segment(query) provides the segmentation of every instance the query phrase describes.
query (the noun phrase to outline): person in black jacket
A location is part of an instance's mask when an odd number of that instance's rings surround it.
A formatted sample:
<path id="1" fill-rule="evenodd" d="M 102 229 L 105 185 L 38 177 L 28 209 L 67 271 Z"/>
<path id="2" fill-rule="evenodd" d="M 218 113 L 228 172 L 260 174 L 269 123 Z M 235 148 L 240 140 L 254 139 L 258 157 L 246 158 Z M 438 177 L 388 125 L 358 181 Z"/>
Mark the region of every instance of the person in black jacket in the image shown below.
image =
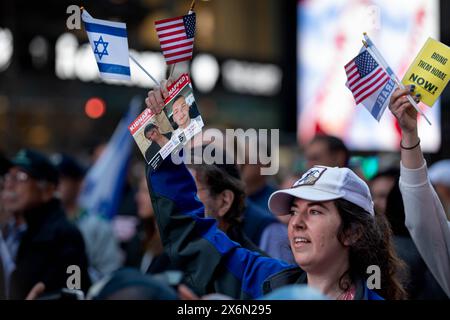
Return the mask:
<path id="1" fill-rule="evenodd" d="M 13 165 L 5 176 L 5 194 L 3 198 L 5 209 L 13 213 L 20 212 L 24 215 L 27 227 L 19 246 L 16 262 L 16 268 L 11 275 L 10 284 L 10 299 L 24 299 L 33 287 L 40 282 L 44 283 L 45 289 L 44 294 L 57 292 L 69 285 L 73 288 L 87 290 L 90 284 L 90 280 L 87 271 L 87 259 L 83 239 L 78 229 L 67 220 L 60 202 L 54 195 L 58 181 L 58 171 L 45 156 L 36 151 L 24 149 L 20 151 L 12 161 Z M 68 271 L 68 266 L 75 266 L 75 273 Z"/>

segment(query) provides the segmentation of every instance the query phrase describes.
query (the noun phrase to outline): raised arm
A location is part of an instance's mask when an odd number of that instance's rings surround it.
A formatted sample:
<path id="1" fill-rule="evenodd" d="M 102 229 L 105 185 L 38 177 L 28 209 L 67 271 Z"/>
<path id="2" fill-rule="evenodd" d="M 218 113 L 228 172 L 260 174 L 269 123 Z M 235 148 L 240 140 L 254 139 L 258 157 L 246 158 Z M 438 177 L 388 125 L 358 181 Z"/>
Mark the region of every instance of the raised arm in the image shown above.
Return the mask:
<path id="1" fill-rule="evenodd" d="M 403 199 L 406 218 L 405 223 L 417 248 L 428 267 L 444 291 L 450 298 L 450 226 L 441 203 L 429 180 L 426 163 L 421 150 L 417 127 L 417 113 L 408 101 L 406 95 L 411 93 L 408 89 L 404 90 L 397 89 L 392 96 L 389 108 L 397 119 L 402 132 L 401 149 L 401 174 L 399 184 Z"/>
<path id="2" fill-rule="evenodd" d="M 175 165 L 169 155 L 155 172 L 147 168 L 147 181 L 163 245 L 172 262 L 185 272 L 187 284 L 199 295 L 203 295 L 213 292 L 222 293 L 235 298 L 250 299 L 261 296 L 263 292 L 263 282 L 271 275 L 288 268 L 292 267 L 280 261 L 262 256 L 257 253 L 244 249 L 238 244 L 232 241 L 221 231 L 217 228 L 215 219 L 204 218 L 204 209 L 203 205 L 196 196 L 196 186 L 193 178 L 184 164 Z M 148 100 L 157 101 L 151 90 L 147 103 L 147 107 L 154 107 Z M 155 95 L 165 95 L 164 92 Z"/>

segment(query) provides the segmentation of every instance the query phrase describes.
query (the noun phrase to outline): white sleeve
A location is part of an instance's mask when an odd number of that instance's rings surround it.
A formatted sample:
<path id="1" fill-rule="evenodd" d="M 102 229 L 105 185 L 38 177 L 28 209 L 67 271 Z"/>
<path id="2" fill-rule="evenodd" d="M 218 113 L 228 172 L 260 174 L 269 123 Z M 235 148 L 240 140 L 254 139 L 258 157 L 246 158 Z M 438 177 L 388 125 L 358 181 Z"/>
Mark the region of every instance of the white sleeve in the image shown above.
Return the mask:
<path id="1" fill-rule="evenodd" d="M 399 184 L 403 199 L 405 211 L 406 219 L 405 223 L 418 250 L 429 269 L 449 298 L 450 296 L 450 224 L 446 217 L 443 207 L 438 197 L 429 180 L 426 163 L 425 160 L 423 166 L 417 169 L 411 169 L 405 168 L 401 162 L 401 172 Z"/>

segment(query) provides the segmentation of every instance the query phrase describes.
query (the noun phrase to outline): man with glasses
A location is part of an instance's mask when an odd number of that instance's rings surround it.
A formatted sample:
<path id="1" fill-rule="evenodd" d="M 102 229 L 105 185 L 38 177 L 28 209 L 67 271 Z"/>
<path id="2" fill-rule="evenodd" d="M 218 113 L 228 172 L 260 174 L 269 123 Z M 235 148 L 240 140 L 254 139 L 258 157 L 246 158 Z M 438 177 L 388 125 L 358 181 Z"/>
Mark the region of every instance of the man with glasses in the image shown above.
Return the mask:
<path id="1" fill-rule="evenodd" d="M 4 188 L 2 199 L 6 210 L 16 217 L 22 216 L 27 226 L 21 238 L 16 257 L 16 268 L 11 275 L 10 286 L 10 299 L 24 299 L 32 288 L 41 281 L 45 287 L 45 293 L 54 293 L 67 286 L 67 279 L 71 275 L 67 273 L 68 267 L 72 265 L 79 266 L 81 289 L 87 290 L 90 284 L 90 280 L 87 271 L 87 261 L 84 242 L 80 233 L 75 226 L 67 221 L 59 200 L 55 198 L 55 193 L 58 182 L 58 171 L 45 156 L 34 150 L 20 150 L 12 161 L 12 165 L 4 177 Z"/>

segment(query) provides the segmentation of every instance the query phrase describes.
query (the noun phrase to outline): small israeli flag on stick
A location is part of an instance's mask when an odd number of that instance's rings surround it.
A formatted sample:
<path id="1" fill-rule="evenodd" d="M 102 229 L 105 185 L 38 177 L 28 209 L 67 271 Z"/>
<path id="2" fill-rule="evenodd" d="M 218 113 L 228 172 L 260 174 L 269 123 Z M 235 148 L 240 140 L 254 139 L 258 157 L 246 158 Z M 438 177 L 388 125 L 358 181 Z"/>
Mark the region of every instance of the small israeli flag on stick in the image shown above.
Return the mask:
<path id="1" fill-rule="evenodd" d="M 105 20 L 95 19 L 84 9 L 82 13 L 82 19 L 92 48 L 95 56 L 101 77 L 106 79 L 129 80 L 131 79 L 129 60 L 129 55 L 126 25 L 127 24 L 119 22 L 113 22 Z"/>

